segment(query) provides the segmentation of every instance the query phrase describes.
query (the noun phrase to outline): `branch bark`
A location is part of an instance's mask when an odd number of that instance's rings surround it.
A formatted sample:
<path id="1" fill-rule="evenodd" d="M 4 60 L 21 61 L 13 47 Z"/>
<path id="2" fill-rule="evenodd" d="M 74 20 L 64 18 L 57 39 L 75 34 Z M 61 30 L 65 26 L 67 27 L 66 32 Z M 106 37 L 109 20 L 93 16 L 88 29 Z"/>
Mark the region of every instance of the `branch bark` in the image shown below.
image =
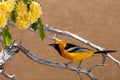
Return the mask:
<path id="1" fill-rule="evenodd" d="M 4 66 L 18 51 L 18 48 L 17 47 L 15 48 L 14 49 L 15 45 L 14 47 L 12 46 L 10 47 L 4 47 L 0 53 L 0 65 L 1 69 L 0 67 L 0 73 L 7 78 L 11 80 L 18 80 L 18 79 L 15 75 L 11 75 L 9 74 L 5 71 Z"/>
<path id="2" fill-rule="evenodd" d="M 19 80 L 15 75 L 11 75 L 7 73 L 3 68 L 1 71 L 0 69 L 0 73 L 10 80 Z"/>

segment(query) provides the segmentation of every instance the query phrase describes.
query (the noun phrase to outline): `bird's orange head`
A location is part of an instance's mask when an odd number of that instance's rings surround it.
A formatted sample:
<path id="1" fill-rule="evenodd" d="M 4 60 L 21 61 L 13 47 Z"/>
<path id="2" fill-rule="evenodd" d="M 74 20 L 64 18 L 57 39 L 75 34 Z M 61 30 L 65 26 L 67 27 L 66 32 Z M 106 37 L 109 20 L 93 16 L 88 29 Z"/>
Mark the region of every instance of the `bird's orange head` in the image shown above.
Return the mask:
<path id="1" fill-rule="evenodd" d="M 60 40 L 55 41 L 53 44 L 48 44 L 51 46 L 55 48 L 59 53 L 61 56 L 61 51 L 64 50 L 65 46 L 66 48 L 66 43 Z"/>

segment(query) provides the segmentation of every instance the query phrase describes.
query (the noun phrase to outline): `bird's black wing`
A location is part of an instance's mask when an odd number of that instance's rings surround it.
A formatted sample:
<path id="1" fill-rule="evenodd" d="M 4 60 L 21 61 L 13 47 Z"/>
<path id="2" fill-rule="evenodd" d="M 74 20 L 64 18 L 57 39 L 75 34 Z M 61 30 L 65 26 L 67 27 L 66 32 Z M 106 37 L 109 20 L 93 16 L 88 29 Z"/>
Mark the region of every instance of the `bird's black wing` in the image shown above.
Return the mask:
<path id="1" fill-rule="evenodd" d="M 66 50 L 69 52 L 83 52 L 91 50 L 90 49 L 78 46 L 74 44 L 68 43 L 67 42 L 65 49 Z"/>

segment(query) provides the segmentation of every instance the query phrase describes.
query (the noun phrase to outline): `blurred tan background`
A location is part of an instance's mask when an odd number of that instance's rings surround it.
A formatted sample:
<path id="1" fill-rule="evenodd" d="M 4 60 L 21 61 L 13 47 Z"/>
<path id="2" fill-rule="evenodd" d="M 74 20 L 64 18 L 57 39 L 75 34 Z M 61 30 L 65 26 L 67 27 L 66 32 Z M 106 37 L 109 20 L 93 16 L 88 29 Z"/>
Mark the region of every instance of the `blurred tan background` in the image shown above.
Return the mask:
<path id="1" fill-rule="evenodd" d="M 119 50 L 120 44 L 120 0 L 40 0 L 40 2 L 42 6 L 44 15 L 42 17 L 43 23 L 54 27 L 62 30 L 66 30 L 74 33 L 106 49 L 114 49 L 118 50 L 118 52 L 114 54 L 110 54 L 120 61 L 120 54 Z M 22 80 L 79 80 L 77 73 L 68 70 L 50 67 L 50 66 L 39 64 L 31 60 L 27 57 L 21 52 L 20 52 L 12 58 L 5 66 L 6 71 L 11 74 L 14 74 Z M 15 28 L 10 28 L 12 35 L 12 37 L 18 41 L 23 41 L 21 42 L 33 52 L 38 54 L 35 54 L 45 59 L 56 61 L 62 63 L 69 62 L 69 60 L 67 60 L 61 57 L 52 47 L 48 46 L 49 43 L 53 43 L 54 42 L 46 38 L 44 41 L 40 41 L 39 36 L 29 31 L 21 31 Z M 119 80 L 120 78 L 120 68 L 112 61 L 108 58 L 107 59 L 106 63 L 109 65 L 102 67 L 98 67 L 93 70 L 93 73 L 97 76 L 99 80 Z M 82 63 L 81 67 L 87 68 L 97 63 L 100 63 L 102 59 L 101 55 L 96 55 L 86 60 Z M 80 42 L 68 37 L 62 37 L 60 36 L 61 39 L 67 42 L 69 42 L 77 44 L 82 46 L 86 46 L 84 44 L 80 43 Z M 6 80 L 8 79 L 4 78 L 0 73 L 0 80 Z M 90 79 L 86 76 L 82 74 L 84 80 L 88 80 Z M 72 65 L 76 65 L 78 63 L 76 63 Z"/>

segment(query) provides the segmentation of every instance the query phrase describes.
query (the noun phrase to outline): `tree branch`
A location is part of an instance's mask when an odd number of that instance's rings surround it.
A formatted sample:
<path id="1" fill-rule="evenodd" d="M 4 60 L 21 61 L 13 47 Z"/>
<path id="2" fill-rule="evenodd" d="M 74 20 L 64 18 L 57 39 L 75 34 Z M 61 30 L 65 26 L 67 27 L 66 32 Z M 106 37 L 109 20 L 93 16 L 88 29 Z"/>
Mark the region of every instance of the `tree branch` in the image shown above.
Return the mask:
<path id="1" fill-rule="evenodd" d="M 87 69 L 79 68 L 74 66 L 58 63 L 56 62 L 43 59 L 35 55 L 31 52 L 30 51 L 30 50 L 25 47 L 20 43 L 18 43 L 14 42 L 8 49 L 8 47 L 2 50 L 0 54 L 1 58 L 0 56 L 1 59 L 0 60 L 1 65 L 0 66 L 1 67 L 6 64 L 8 60 L 9 62 L 9 58 L 10 59 L 19 51 L 17 50 L 21 50 L 24 54 L 25 52 L 26 57 L 27 56 L 34 61 L 41 64 L 48 65 L 53 67 L 66 69 L 77 72 L 77 73 L 81 73 L 80 72 L 85 74 L 92 80 L 97 80 L 96 76 L 94 75 L 90 72 L 89 73 L 89 69 Z M 18 80 L 18 78 L 14 75 L 12 76 L 7 73 L 4 69 L 1 69 L 0 72 L 2 74 L 7 78 L 13 80 Z"/>
<path id="2" fill-rule="evenodd" d="M 77 35 L 67 31 L 64 31 L 50 27 L 47 25 L 45 25 L 44 28 L 46 31 L 52 32 L 58 34 L 64 35 L 68 36 L 73 37 L 73 38 L 78 40 L 85 44 L 87 44 L 87 45 L 92 47 L 98 50 L 102 50 L 101 51 L 105 49 L 103 48 L 98 46 L 89 41 L 84 39 L 81 37 L 80 37 Z"/>
<path id="3" fill-rule="evenodd" d="M 80 72 L 85 74 L 90 78 L 92 79 L 90 80 L 96 80 L 98 79 L 94 76 L 96 75 L 94 75 L 87 69 L 80 68 L 73 66 L 59 63 L 51 61 L 44 59 L 41 58 L 35 55 L 35 53 L 29 52 L 31 51 L 22 45 L 20 44 L 19 43 L 17 47 L 24 53 L 25 53 L 26 56 L 38 63 L 51 66 L 53 67 L 66 69 L 70 70 L 75 71 L 78 73 L 80 73 Z"/>
<path id="4" fill-rule="evenodd" d="M 16 48 L 10 48 L 6 47 L 3 49 L 2 50 L 0 53 L 0 65 L 5 65 L 5 63 L 11 59 L 18 51 L 18 49 Z"/>
<path id="5" fill-rule="evenodd" d="M 103 51 L 105 49 L 101 47 L 96 45 L 93 43 L 77 35 L 67 31 L 63 31 L 58 29 L 53 29 L 55 28 L 50 27 L 47 25 L 45 25 L 44 28 L 46 31 L 52 32 L 58 34 L 64 35 L 72 37 L 77 40 L 85 44 L 98 50 Z M 105 54 L 107 55 L 103 55 L 103 64 L 105 61 L 106 56 L 107 57 L 111 59 L 113 61 L 118 64 L 119 68 L 120 66 L 120 61 L 119 61 L 113 57 L 109 54 Z"/>
<path id="6" fill-rule="evenodd" d="M 0 65 L 1 69 L 0 67 L 0 73 L 4 75 L 5 77 L 11 80 L 18 80 L 18 78 L 14 75 L 10 75 L 5 71 L 3 67 L 14 55 L 18 52 L 18 48 L 13 48 L 13 46 L 10 47 L 12 48 L 7 47 L 3 47 L 5 48 L 1 50 L 3 51 L 0 52 Z M 14 47 L 15 47 L 15 46 L 14 45 Z"/>
<path id="7" fill-rule="evenodd" d="M 14 75 L 9 75 L 3 68 L 1 71 L 0 69 L 0 73 L 4 75 L 4 76 L 10 80 L 20 80 Z"/>
<path id="8" fill-rule="evenodd" d="M 0 63 L 4 64 L 17 53 L 18 50 L 20 50 L 27 56 L 34 61 L 41 64 L 48 65 L 53 67 L 66 69 L 74 71 L 78 73 L 80 73 L 80 72 L 85 74 L 92 80 L 97 80 L 96 76 L 92 74 L 91 70 L 94 70 L 92 69 L 98 66 L 103 66 L 102 65 L 102 64 L 100 65 L 100 64 L 92 66 L 91 68 L 87 69 L 80 68 L 69 65 L 61 64 L 56 62 L 43 59 L 37 56 L 31 52 L 30 51 L 30 50 L 26 48 L 26 47 L 21 44 L 19 44 L 15 42 L 10 48 L 9 51 L 4 50 L 0 52 L 4 54 L 2 54 L 0 55 L 4 58 L 0 59 Z M 56 34 L 64 35 L 69 36 L 77 40 L 78 40 L 83 43 L 88 45 L 89 46 L 90 46 L 98 50 L 102 51 L 105 49 L 101 47 L 96 45 L 89 41 L 84 39 L 84 38 L 81 37 L 77 35 L 67 31 L 64 31 L 57 29 L 52 28 L 46 25 L 45 24 L 44 29 L 45 31 L 52 32 Z M 120 62 L 113 57 L 109 54 L 105 55 L 103 55 L 103 64 L 105 60 L 105 58 L 106 56 L 110 58 L 112 60 L 118 64 L 118 66 L 120 66 Z M 59 38 L 48 36 L 46 37 L 53 40 L 57 40 Z M 16 27 L 13 22 L 9 22 L 9 24 Z M 28 29 L 36 33 L 38 33 L 38 31 L 34 31 L 30 28 Z M 3 52 L 4 51 L 6 52 Z M 6 56 L 8 57 L 5 57 Z"/>

